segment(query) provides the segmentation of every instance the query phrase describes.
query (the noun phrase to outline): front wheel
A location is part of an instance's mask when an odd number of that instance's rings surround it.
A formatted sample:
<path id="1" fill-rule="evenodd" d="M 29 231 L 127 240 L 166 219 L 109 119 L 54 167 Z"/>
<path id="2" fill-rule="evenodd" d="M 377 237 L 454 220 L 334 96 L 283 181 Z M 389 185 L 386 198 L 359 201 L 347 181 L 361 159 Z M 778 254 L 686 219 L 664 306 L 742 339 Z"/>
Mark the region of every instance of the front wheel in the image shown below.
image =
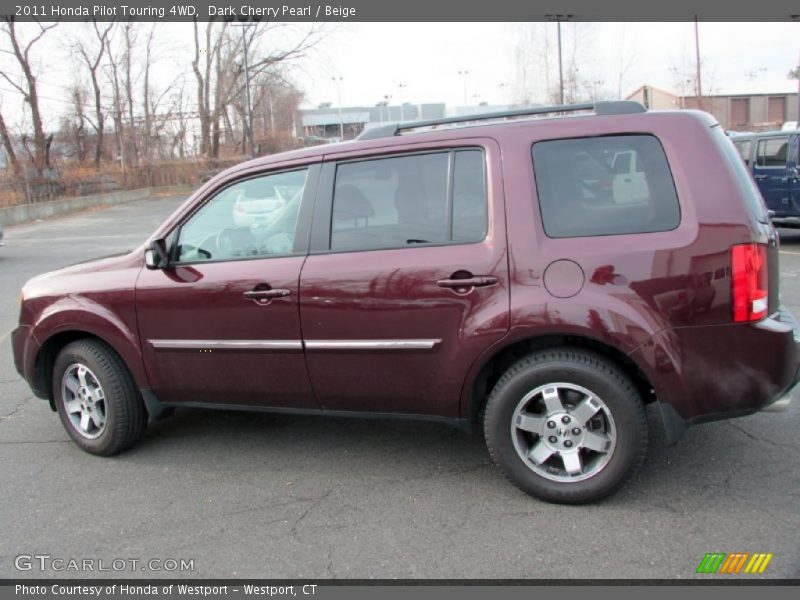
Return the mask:
<path id="1" fill-rule="evenodd" d="M 53 390 L 56 407 L 63 425 L 74 442 L 82 449 L 90 453 L 107 456 L 120 452 L 134 445 L 144 434 L 147 423 L 147 413 L 139 393 L 124 363 L 112 348 L 98 340 L 85 339 L 68 344 L 56 358 L 53 371 Z"/>
<path id="2" fill-rule="evenodd" d="M 565 348 L 534 353 L 518 361 L 498 381 L 489 398 L 484 415 L 484 429 L 487 446 L 494 461 L 511 481 L 525 491 L 545 501 L 576 504 L 596 501 L 616 491 L 641 464 L 646 453 L 648 438 L 646 415 L 640 396 L 627 376 L 615 365 L 602 356 L 588 351 Z"/>

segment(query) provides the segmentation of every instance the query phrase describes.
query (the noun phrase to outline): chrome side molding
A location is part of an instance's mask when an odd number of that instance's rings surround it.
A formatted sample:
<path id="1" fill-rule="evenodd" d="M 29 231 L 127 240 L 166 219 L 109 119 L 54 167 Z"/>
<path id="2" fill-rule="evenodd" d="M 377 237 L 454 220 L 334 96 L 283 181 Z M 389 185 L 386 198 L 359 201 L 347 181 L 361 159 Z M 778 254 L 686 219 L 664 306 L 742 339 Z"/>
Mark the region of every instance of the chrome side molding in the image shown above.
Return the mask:
<path id="1" fill-rule="evenodd" d="M 168 340 L 148 340 L 151 345 L 156 349 L 186 349 L 190 350 L 197 349 L 222 350 L 302 350 L 303 346 L 301 340 Z"/>
<path id="2" fill-rule="evenodd" d="M 308 340 L 304 341 L 306 349 L 311 350 L 429 350 L 441 343 L 441 339 L 411 339 L 407 340 Z"/>
<path id="3" fill-rule="evenodd" d="M 304 342 L 300 340 L 191 340 L 169 339 L 150 339 L 149 343 L 154 349 L 177 350 L 299 350 L 305 349 L 310 350 L 431 350 L 441 343 L 442 339 L 405 339 L 363 340 L 308 340 Z"/>

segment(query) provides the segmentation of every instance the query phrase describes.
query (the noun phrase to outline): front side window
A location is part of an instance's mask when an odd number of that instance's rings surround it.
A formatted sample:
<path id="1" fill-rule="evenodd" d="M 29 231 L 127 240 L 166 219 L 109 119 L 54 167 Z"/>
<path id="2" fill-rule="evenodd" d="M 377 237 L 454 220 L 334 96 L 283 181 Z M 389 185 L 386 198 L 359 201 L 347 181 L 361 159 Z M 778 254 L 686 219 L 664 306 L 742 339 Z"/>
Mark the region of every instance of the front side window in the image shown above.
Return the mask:
<path id="1" fill-rule="evenodd" d="M 533 145 L 532 154 L 534 171 L 544 229 L 549 237 L 555 238 L 655 232 L 676 229 L 680 220 L 680 210 L 674 184 L 663 149 L 655 137 L 646 135 L 632 135 L 558 140 L 539 142 Z"/>
<path id="2" fill-rule="evenodd" d="M 186 221 L 180 230 L 173 256 L 177 262 L 197 262 L 242 259 L 292 254 L 296 227 L 308 169 L 303 169 L 252 178 L 235 183 L 217 193 Z"/>
<path id="3" fill-rule="evenodd" d="M 333 202 L 331 250 L 364 250 L 406 247 L 423 244 L 464 243 L 480 241 L 485 237 L 487 228 L 487 204 L 484 157 L 481 150 L 461 150 L 374 159 L 337 165 Z"/>
<path id="4" fill-rule="evenodd" d="M 780 138 L 765 139 L 759 141 L 757 150 L 756 165 L 760 167 L 786 167 L 788 148 L 788 137 L 782 137 Z"/>

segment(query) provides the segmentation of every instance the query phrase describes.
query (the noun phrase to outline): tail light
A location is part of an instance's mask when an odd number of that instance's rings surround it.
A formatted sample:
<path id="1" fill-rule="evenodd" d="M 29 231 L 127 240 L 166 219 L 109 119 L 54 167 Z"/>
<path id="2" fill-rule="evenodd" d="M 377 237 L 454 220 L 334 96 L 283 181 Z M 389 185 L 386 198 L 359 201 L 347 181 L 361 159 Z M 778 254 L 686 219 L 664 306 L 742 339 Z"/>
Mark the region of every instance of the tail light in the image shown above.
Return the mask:
<path id="1" fill-rule="evenodd" d="M 732 246 L 731 251 L 732 273 L 732 298 L 733 322 L 748 322 L 760 320 L 767 316 L 768 304 L 768 271 L 766 246 L 752 243 Z"/>

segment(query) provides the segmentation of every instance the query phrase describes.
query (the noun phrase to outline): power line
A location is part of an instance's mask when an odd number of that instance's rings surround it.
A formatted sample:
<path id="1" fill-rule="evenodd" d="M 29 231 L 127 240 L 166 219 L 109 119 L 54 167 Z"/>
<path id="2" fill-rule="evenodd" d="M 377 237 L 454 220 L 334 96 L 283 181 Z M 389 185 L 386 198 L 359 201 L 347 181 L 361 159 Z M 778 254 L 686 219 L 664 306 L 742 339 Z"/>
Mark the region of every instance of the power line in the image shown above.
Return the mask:
<path id="1" fill-rule="evenodd" d="M 56 98 L 39 94 L 37 92 L 37 97 L 43 99 L 52 101 L 59 102 L 66 104 L 72 104 L 71 100 L 66 100 L 63 98 Z M 13 88 L 8 88 L 0 87 L 0 91 L 19 94 L 26 97 L 25 93 Z"/>

